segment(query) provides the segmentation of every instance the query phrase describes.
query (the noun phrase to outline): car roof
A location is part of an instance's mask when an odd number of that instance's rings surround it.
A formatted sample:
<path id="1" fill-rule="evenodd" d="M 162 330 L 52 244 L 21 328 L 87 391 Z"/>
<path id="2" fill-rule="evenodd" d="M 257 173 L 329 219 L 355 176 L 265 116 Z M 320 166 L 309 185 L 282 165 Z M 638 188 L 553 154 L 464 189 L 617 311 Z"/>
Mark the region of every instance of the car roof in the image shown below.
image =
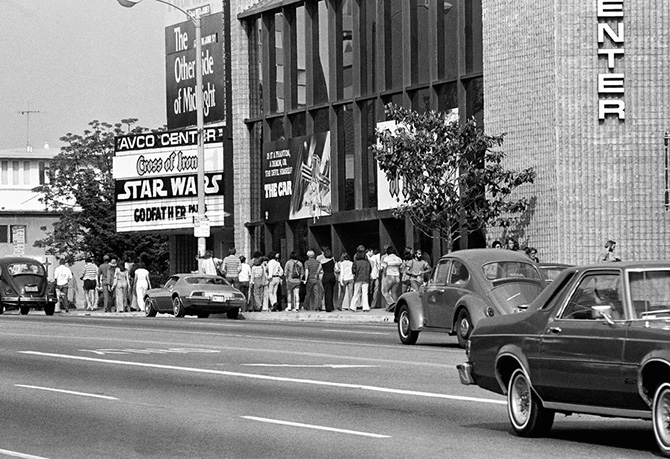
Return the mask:
<path id="1" fill-rule="evenodd" d="M 465 249 L 452 252 L 441 257 L 440 260 L 453 259 L 453 258 L 465 260 L 477 264 L 483 264 L 491 262 L 518 261 L 535 264 L 524 252 L 518 251 L 514 251 L 503 249 L 496 249 L 482 248 L 480 249 Z"/>
<path id="2" fill-rule="evenodd" d="M 44 264 L 41 261 L 33 258 L 27 257 L 22 257 L 10 256 L 8 257 L 1 257 L 0 259 L 0 263 L 7 265 L 9 264 L 18 263 L 23 263 L 32 262 L 38 264 Z"/>
<path id="3" fill-rule="evenodd" d="M 567 269 L 574 271 L 581 271 L 595 269 L 614 269 L 629 270 L 652 269 L 670 269 L 670 260 L 644 260 L 640 261 L 605 262 L 575 266 Z"/>

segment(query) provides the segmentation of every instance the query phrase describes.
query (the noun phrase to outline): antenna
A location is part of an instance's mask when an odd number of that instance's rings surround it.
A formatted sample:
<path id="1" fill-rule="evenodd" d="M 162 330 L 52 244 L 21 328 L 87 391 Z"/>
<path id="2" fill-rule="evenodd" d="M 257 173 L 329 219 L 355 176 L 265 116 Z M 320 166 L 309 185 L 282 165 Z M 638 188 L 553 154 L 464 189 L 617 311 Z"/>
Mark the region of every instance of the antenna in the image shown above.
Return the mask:
<path id="1" fill-rule="evenodd" d="M 26 150 L 28 153 L 31 149 L 31 148 L 29 140 L 29 125 L 30 115 L 36 113 L 40 113 L 39 111 L 31 110 L 27 109 L 29 110 L 25 110 L 19 111 L 17 112 L 22 115 L 26 115 Z"/>

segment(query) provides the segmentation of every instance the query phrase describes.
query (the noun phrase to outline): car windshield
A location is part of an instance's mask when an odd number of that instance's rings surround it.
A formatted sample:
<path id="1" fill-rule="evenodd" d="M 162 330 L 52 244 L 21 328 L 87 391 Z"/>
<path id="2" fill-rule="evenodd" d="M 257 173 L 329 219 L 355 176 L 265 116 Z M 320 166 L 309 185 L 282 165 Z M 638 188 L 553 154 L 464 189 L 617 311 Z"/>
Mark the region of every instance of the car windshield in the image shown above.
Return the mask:
<path id="1" fill-rule="evenodd" d="M 41 264 L 29 262 L 21 262 L 7 265 L 7 271 L 10 275 L 14 276 L 23 275 L 35 275 L 44 276 L 45 272 Z"/>
<path id="2" fill-rule="evenodd" d="M 187 277 L 184 281 L 189 284 L 200 284 L 221 285 L 228 285 L 225 279 L 217 277 L 199 277 L 193 276 L 195 277 Z"/>
<path id="3" fill-rule="evenodd" d="M 629 272 L 629 282 L 632 302 L 637 318 L 642 319 L 657 317 L 662 317 L 667 318 L 670 314 L 670 270 L 647 270 L 643 271 Z"/>
<path id="4" fill-rule="evenodd" d="M 533 280 L 541 280 L 541 277 L 536 267 L 531 263 L 512 261 L 503 261 L 501 262 L 493 262 L 485 264 L 482 267 L 483 272 L 487 280 L 492 281 L 502 279 L 517 278 L 515 279 L 521 278 Z"/>

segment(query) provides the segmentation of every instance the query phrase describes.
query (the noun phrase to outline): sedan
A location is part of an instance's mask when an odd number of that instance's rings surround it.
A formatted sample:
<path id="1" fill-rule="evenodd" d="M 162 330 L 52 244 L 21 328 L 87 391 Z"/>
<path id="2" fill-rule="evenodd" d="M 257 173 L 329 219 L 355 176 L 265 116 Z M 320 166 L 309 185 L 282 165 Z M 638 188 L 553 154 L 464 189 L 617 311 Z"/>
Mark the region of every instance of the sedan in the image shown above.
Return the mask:
<path id="1" fill-rule="evenodd" d="M 573 266 L 573 265 L 564 264 L 560 263 L 539 263 L 538 267 L 540 271 L 544 277 L 546 282 L 549 283 L 553 282 L 563 270 Z"/>
<path id="2" fill-rule="evenodd" d="M 215 275 L 195 274 L 184 273 L 171 276 L 163 287 L 151 289 L 147 291 L 144 299 L 145 303 L 145 313 L 147 317 L 154 317 L 158 313 L 170 313 L 177 317 L 183 317 L 187 315 L 195 315 L 200 318 L 206 318 L 212 313 L 226 313 L 228 318 L 237 319 L 240 310 L 246 301 L 244 295 L 227 282 L 224 278 Z"/>
<path id="3" fill-rule="evenodd" d="M 404 344 L 415 344 L 421 331 L 437 331 L 456 335 L 460 344 L 463 348 L 474 326 L 483 318 L 523 311 L 540 293 L 545 287 L 545 282 L 536 265 L 524 254 L 520 252 L 496 249 L 470 249 L 453 252 L 441 258 L 433 270 L 427 285 L 418 292 L 408 292 L 399 297 L 395 309 L 395 321 L 398 325 L 399 339 Z"/>
<path id="4" fill-rule="evenodd" d="M 539 436 L 547 433 L 553 424 L 555 413 L 584 413 L 600 416 L 651 419 L 657 444 L 663 455 L 670 457 L 670 262 L 625 262 L 568 268 L 532 303 L 526 313 L 491 318 L 480 322 L 470 337 L 466 362 L 458 366 L 461 381 L 507 396 L 508 415 L 513 431 L 520 436 Z"/>
<path id="5" fill-rule="evenodd" d="M 57 299 L 54 285 L 48 282 L 46 270 L 41 262 L 32 258 L 20 257 L 2 257 L 0 261 L 0 315 L 4 312 L 5 308 L 19 308 L 22 315 L 28 314 L 31 308 L 42 308 L 47 315 L 53 315 Z"/>

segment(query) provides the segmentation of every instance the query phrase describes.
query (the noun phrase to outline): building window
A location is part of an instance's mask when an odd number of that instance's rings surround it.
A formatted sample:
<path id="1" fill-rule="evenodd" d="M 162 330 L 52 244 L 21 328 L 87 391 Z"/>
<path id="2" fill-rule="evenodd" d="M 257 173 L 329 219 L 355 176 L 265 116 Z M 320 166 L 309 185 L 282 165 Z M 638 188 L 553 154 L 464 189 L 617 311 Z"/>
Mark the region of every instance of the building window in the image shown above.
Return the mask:
<path id="1" fill-rule="evenodd" d="M 376 91 L 377 66 L 376 62 L 377 56 L 377 2 L 373 0 L 360 0 L 359 8 L 360 22 L 359 38 L 360 44 L 360 48 L 359 52 L 360 60 L 359 65 L 360 69 L 361 87 L 361 95 L 369 95 Z M 343 21 L 346 25 L 345 18 L 343 15 Z M 353 22 L 353 17 L 348 19 Z"/>
<path id="2" fill-rule="evenodd" d="M 346 104 L 339 109 L 338 114 L 338 123 L 339 149 L 338 153 L 339 163 L 345 165 L 339 167 L 339 179 L 340 210 L 353 210 L 355 207 L 355 185 L 354 162 L 354 131 L 353 108 L 353 104 Z"/>
<path id="3" fill-rule="evenodd" d="M 425 88 L 410 92 L 410 96 L 413 110 L 419 113 L 425 113 L 431 110 L 431 92 L 432 92 L 430 88 Z"/>
<path id="4" fill-rule="evenodd" d="M 38 167 L 39 183 L 40 185 L 44 185 L 46 182 L 46 164 L 43 160 L 38 163 Z"/>
<path id="5" fill-rule="evenodd" d="M 316 104 L 328 102 L 330 97 L 330 64 L 329 47 L 330 43 L 329 18 L 328 3 L 322 0 L 318 2 L 316 18 L 311 22 L 316 29 L 312 35 L 315 39 L 312 44 L 315 57 L 314 62 L 313 82 L 314 100 Z"/>
<path id="6" fill-rule="evenodd" d="M 19 169 L 19 161 L 12 161 L 12 184 L 15 185 L 19 185 L 19 176 L 20 178 Z"/>
<path id="7" fill-rule="evenodd" d="M 390 0 L 385 2 L 385 50 L 386 72 L 386 90 L 402 88 L 403 84 L 403 48 L 404 44 L 403 29 L 403 2 L 406 0 Z"/>
<path id="8" fill-rule="evenodd" d="M 294 55 L 292 59 L 296 67 L 292 73 L 292 78 L 295 78 L 294 87 L 296 91 L 294 95 L 293 108 L 304 108 L 306 104 L 307 70 L 306 56 L 307 54 L 307 42 L 305 15 L 305 6 L 298 6 L 295 11 L 295 21 L 293 25 L 294 29 L 290 35 L 295 36 L 296 49 L 294 49 Z"/>
<path id="9" fill-rule="evenodd" d="M 313 118 L 314 123 L 314 133 L 325 132 L 331 131 L 330 130 L 329 109 L 324 109 L 314 110 L 311 114 Z"/>
<path id="10" fill-rule="evenodd" d="M 364 197 L 364 207 L 377 207 L 377 166 L 375 158 L 370 149 L 377 141 L 375 132 L 377 124 L 376 107 L 376 99 L 371 99 L 360 104 L 361 114 L 361 118 L 363 125 L 361 131 L 363 137 L 362 141 L 363 189 L 363 193 L 367 193 Z"/>
<path id="11" fill-rule="evenodd" d="M 422 0 L 412 0 L 410 9 L 411 21 L 411 38 L 410 42 L 411 50 L 411 74 L 412 84 L 418 84 L 430 82 L 430 62 L 434 52 L 431 48 L 430 43 L 430 35 L 433 29 L 431 19 L 434 15 L 434 12 L 430 10 L 432 5 L 430 1 Z"/>
<path id="12" fill-rule="evenodd" d="M 285 138 L 284 123 L 284 117 L 275 117 L 277 118 L 268 119 L 270 130 L 270 141 L 280 140 Z"/>
<path id="13" fill-rule="evenodd" d="M 452 80 L 457 78 L 458 74 L 458 58 L 459 54 L 458 37 L 458 16 L 457 1 L 442 2 L 438 1 L 437 31 L 438 77 L 442 79 Z"/>
<path id="14" fill-rule="evenodd" d="M 298 137 L 306 135 L 306 116 L 304 112 L 303 112 L 292 115 L 289 118 L 291 125 L 291 133 L 293 137 Z"/>
<path id="15" fill-rule="evenodd" d="M 26 185 L 30 185 L 31 182 L 30 177 L 30 162 L 28 161 L 24 161 L 23 164 L 23 184 Z"/>
<path id="16" fill-rule="evenodd" d="M 262 50 L 263 42 L 262 38 L 263 34 L 263 21 L 259 18 L 254 21 L 249 23 L 251 27 L 249 35 L 249 62 L 254 65 L 250 65 L 250 116 L 255 117 L 262 115 L 263 111 L 262 103 L 263 99 L 262 93 L 263 87 L 263 62 L 262 60 L 263 54 Z"/>
<path id="17" fill-rule="evenodd" d="M 456 83 L 447 83 L 447 84 L 436 86 L 436 89 L 438 101 L 438 110 L 443 112 L 459 108 L 458 107 L 458 92 Z"/>
<path id="18" fill-rule="evenodd" d="M 466 117 L 469 118 L 474 117 L 477 124 L 483 130 L 484 122 L 484 103 L 483 82 L 483 78 L 475 78 L 465 82 L 466 100 Z"/>
<path id="19" fill-rule="evenodd" d="M 353 27 L 352 0 L 342 0 L 341 6 L 338 12 L 341 17 L 342 28 L 340 38 L 337 49 L 341 54 L 340 58 L 341 66 L 339 70 L 338 81 L 341 86 L 338 89 L 338 98 L 351 99 L 353 96 Z M 374 70 L 374 61 L 372 67 Z"/>
<path id="20" fill-rule="evenodd" d="M 273 73 L 270 78 L 270 85 L 272 92 L 271 97 L 274 103 L 270 111 L 277 112 L 284 112 L 284 67 L 283 32 L 284 17 L 282 13 L 276 13 L 270 30 L 272 58 L 271 70 Z"/>
<path id="21" fill-rule="evenodd" d="M 481 0 L 472 0 L 466 2 L 465 35 L 465 45 L 466 73 L 470 74 L 475 73 L 479 73 L 483 72 L 482 61 L 482 9 Z"/>
<path id="22" fill-rule="evenodd" d="M 2 161 L 1 164 L 1 168 L 0 183 L 3 185 L 7 185 L 9 184 L 8 173 L 8 161 Z"/>
<path id="23" fill-rule="evenodd" d="M 8 243 L 10 242 L 9 237 L 9 227 L 6 225 L 0 225 L 0 243 Z"/>

